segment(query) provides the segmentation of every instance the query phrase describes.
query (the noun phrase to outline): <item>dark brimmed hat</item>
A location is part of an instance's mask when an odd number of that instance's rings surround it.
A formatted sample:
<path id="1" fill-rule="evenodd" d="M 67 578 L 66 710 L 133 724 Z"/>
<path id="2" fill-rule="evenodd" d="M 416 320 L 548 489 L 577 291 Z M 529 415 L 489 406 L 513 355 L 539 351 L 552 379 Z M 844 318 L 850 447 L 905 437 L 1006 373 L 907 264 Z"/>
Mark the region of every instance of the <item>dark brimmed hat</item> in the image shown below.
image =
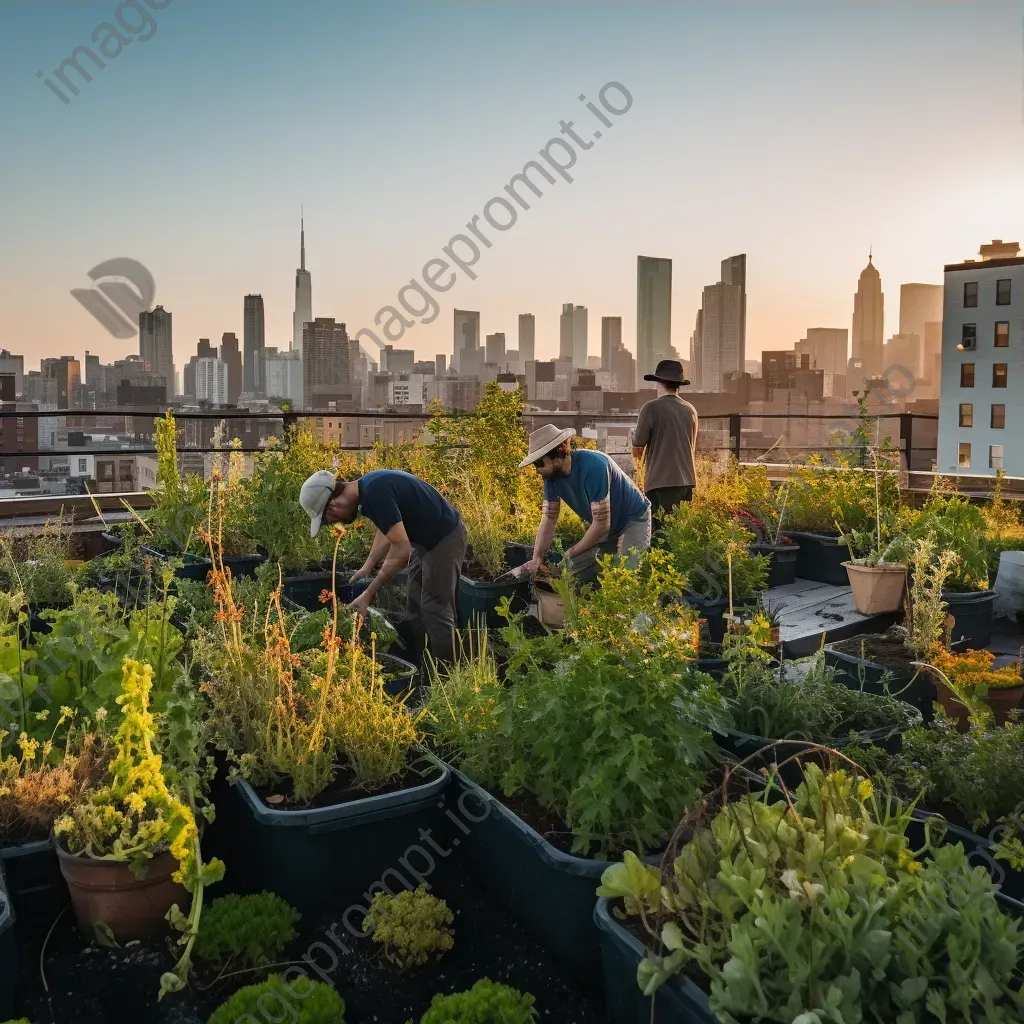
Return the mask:
<path id="1" fill-rule="evenodd" d="M 690 381 L 685 379 L 682 374 L 682 364 L 676 360 L 660 360 L 653 374 L 645 374 L 643 378 L 646 381 L 658 381 L 666 384 L 689 385 Z"/>

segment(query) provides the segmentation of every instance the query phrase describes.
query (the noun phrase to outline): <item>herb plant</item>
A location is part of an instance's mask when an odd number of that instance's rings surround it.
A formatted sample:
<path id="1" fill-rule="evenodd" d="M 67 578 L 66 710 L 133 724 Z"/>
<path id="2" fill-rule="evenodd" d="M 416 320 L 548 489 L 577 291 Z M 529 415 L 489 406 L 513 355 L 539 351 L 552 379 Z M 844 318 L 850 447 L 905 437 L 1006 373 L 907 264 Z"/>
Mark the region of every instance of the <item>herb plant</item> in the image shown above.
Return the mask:
<path id="1" fill-rule="evenodd" d="M 949 589 L 960 591 L 986 590 L 990 584 L 987 539 L 988 524 L 981 509 L 960 496 L 932 496 L 909 525 L 908 534 L 913 540 L 931 537 L 935 544 L 935 559 L 949 551 L 956 557 L 947 584 Z"/>
<path id="2" fill-rule="evenodd" d="M 529 994 L 524 994 L 508 986 L 484 978 L 477 981 L 470 990 L 449 995 L 435 995 L 430 1007 L 421 1019 L 420 1024 L 533 1024 L 537 1019 L 537 1012 L 534 1008 L 534 997 Z"/>
<path id="3" fill-rule="evenodd" d="M 362 926 L 363 932 L 372 933 L 372 940 L 382 946 L 386 957 L 401 969 L 422 965 L 440 957 L 454 946 L 454 935 L 451 927 L 455 917 L 444 901 L 429 894 L 422 883 L 414 890 L 405 890 L 394 896 L 387 892 L 376 892 Z"/>
<path id="4" fill-rule="evenodd" d="M 811 763 L 795 793 L 772 803 L 769 790 L 728 804 L 684 848 L 663 873 L 634 861 L 606 870 L 599 895 L 630 898 L 629 908 L 644 911 L 640 923 L 650 934 L 650 944 L 663 943 L 666 955 L 649 954 L 638 970 L 638 984 L 648 994 L 681 969 L 697 969 L 710 980 L 710 1008 L 722 1024 L 861 1022 L 865 1024 L 970 1024 L 981 1019 L 997 1024 L 1019 1020 L 1024 1007 L 1017 964 L 1024 953 L 1024 935 L 1019 922 L 1004 914 L 995 899 L 995 887 L 984 868 L 971 869 L 961 846 L 939 846 L 922 862 L 907 846 L 910 807 L 876 796 L 869 780 L 856 781 L 843 770 L 827 774 Z"/>
<path id="5" fill-rule="evenodd" d="M 79 571 L 70 561 L 71 534 L 69 529 L 60 521 L 50 521 L 36 534 L 17 538 L 11 530 L 0 533 L 0 573 L 7 589 L 21 591 L 28 606 L 36 611 L 53 608 L 64 608 L 71 604 Z"/>
<path id="6" fill-rule="evenodd" d="M 214 968 L 251 969 L 266 966 L 278 961 L 296 935 L 295 926 L 301 915 L 277 894 L 263 892 L 245 896 L 230 894 L 215 900 L 204 914 L 194 950 L 194 956 Z"/>
<path id="7" fill-rule="evenodd" d="M 264 982 L 244 987 L 236 992 L 212 1014 L 207 1024 L 241 1024 L 248 1019 L 256 1021 L 269 1020 L 272 1012 L 276 1019 L 294 1024 L 344 1024 L 345 1002 L 332 985 L 302 976 L 286 982 L 278 974 L 271 974 Z"/>

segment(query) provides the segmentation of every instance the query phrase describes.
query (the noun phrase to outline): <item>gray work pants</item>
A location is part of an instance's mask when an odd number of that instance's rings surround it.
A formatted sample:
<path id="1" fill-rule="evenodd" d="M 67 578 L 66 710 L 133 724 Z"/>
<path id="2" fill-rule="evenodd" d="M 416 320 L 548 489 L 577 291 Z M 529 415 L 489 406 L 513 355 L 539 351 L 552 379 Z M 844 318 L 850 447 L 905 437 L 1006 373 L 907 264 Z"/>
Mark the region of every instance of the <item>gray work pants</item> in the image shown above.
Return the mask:
<path id="1" fill-rule="evenodd" d="M 408 609 L 414 630 L 428 639 L 433 657 L 438 660 L 452 661 L 454 657 L 453 632 L 457 625 L 457 598 L 459 582 L 467 550 L 467 532 L 461 520 L 456 528 L 429 550 L 414 545 L 409 565 Z"/>
<path id="2" fill-rule="evenodd" d="M 596 559 L 606 554 L 626 555 L 626 565 L 631 568 L 636 568 L 639 560 L 638 554 L 630 555 L 631 551 L 641 552 L 649 549 L 651 542 L 651 512 L 649 508 L 643 517 L 629 522 L 621 532 L 602 543 L 570 559 L 567 567 L 581 584 L 591 582 L 598 576 L 600 569 Z"/>

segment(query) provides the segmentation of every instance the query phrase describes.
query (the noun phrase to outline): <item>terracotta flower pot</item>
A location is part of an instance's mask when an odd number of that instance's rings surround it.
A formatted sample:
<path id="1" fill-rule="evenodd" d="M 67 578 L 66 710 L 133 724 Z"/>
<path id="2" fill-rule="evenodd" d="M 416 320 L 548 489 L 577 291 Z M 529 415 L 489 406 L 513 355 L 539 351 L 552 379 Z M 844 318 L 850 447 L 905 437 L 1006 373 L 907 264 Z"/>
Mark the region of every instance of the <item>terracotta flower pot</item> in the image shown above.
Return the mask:
<path id="1" fill-rule="evenodd" d="M 171 875 L 178 869 L 178 861 L 169 853 L 161 853 L 149 861 L 146 876 L 140 880 L 134 877 L 127 863 L 97 860 L 69 853 L 55 842 L 62 873 L 69 889 L 79 928 L 85 937 L 92 939 L 96 922 L 104 921 L 119 942 L 142 940 L 165 931 L 168 927 L 164 917 L 175 903 L 185 914 L 191 898 L 183 886 L 172 880 Z"/>
<path id="2" fill-rule="evenodd" d="M 861 615 L 872 615 L 895 612 L 899 609 L 907 574 L 907 567 L 902 565 L 864 565 L 848 561 L 842 564 L 846 569 L 856 608 Z"/>
<path id="3" fill-rule="evenodd" d="M 997 725 L 1002 726 L 1008 721 L 1009 713 L 1020 706 L 1024 693 L 1024 682 L 1020 686 L 996 688 L 989 688 L 985 696 L 984 701 L 992 711 Z M 966 733 L 969 727 L 968 718 L 969 713 L 967 708 L 959 702 L 954 693 L 937 678 L 935 684 L 939 701 L 948 717 L 956 721 L 958 731 Z"/>

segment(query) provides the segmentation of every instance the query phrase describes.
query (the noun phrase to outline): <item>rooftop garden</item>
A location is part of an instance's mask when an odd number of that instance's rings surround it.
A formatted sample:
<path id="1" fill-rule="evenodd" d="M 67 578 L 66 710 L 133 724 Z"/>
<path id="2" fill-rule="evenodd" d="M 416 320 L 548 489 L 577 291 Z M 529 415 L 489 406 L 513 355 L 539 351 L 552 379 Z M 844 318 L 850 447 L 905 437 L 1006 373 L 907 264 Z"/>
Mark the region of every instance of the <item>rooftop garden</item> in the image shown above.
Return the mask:
<path id="1" fill-rule="evenodd" d="M 1022 548 L 1024 526 L 1005 498 L 977 504 L 940 483 L 919 508 L 900 492 L 893 445 L 861 426 L 862 455 L 840 447 L 778 487 L 761 468 L 701 458 L 694 501 L 672 510 L 635 566 L 605 554 L 596 583 L 581 586 L 560 570 L 560 552 L 582 535 L 582 524 L 565 510 L 541 581 L 498 580 L 530 554 L 541 510 L 538 474 L 517 470 L 527 448 L 517 397 L 490 387 L 475 417 L 436 416 L 417 440 L 355 456 L 297 429 L 250 460 L 225 440 L 205 481 L 179 472 L 173 416 L 159 422 L 160 485 L 153 508 L 110 530 L 107 555 L 75 564 L 65 525 L 0 537 L 0 1019 L 81 1024 L 122 1019 L 182 1024 L 264 1019 L 322 1022 L 702 1022 L 724 1024 L 932 1024 L 1022 1020 L 1024 731 L 1020 659 L 987 651 L 1000 553 Z M 434 484 L 462 513 L 470 538 L 455 662 L 441 664 L 413 652 L 400 577 L 362 619 L 345 606 L 373 536 L 365 521 L 325 529 L 313 540 L 296 496 L 304 478 L 322 468 L 350 477 L 374 467 L 404 468 Z M 857 599 L 887 606 L 865 614 L 866 631 L 793 658 L 779 629 L 780 585 L 837 571 Z M 560 612 L 542 623 L 537 592 L 553 596 Z"/>

